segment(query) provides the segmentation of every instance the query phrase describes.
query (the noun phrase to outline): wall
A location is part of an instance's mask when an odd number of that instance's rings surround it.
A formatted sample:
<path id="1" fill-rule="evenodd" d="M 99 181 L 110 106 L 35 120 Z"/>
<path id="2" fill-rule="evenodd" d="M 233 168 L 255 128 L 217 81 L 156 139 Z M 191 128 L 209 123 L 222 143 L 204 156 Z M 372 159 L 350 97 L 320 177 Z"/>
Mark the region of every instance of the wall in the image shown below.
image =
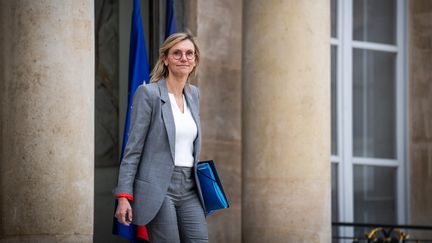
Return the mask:
<path id="1" fill-rule="evenodd" d="M 410 180 L 409 185 L 410 207 L 410 224 L 421 225 L 432 225 L 432 71 L 432 2 L 427 0 L 414 0 L 409 2 L 409 99 L 409 144 Z M 427 237 L 432 240 L 432 231 Z"/>
<path id="2" fill-rule="evenodd" d="M 189 15 L 185 21 L 187 27 L 196 34 L 201 51 L 201 61 L 197 79 L 195 83 L 199 86 L 201 93 L 201 118 L 203 133 L 203 144 L 201 156 L 201 160 L 214 159 L 230 204 L 230 208 L 216 213 L 208 218 L 210 242 L 241 242 L 241 61 L 242 11 L 242 1 L 233 1 L 229 0 L 211 1 L 197 0 L 188 2 L 185 8 Z"/>

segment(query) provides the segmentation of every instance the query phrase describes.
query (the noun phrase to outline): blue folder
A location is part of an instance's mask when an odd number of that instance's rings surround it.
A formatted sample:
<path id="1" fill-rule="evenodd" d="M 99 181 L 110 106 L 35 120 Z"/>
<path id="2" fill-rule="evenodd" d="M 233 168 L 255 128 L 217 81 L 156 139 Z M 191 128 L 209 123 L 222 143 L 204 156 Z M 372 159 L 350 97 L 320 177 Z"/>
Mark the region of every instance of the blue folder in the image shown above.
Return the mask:
<path id="1" fill-rule="evenodd" d="M 216 210 L 227 208 L 229 207 L 228 201 L 223 190 L 223 188 L 218 176 L 214 163 L 211 159 L 210 161 L 203 161 L 198 163 L 197 168 L 197 173 L 199 180 L 206 210 L 206 214 L 209 215 L 213 213 Z"/>

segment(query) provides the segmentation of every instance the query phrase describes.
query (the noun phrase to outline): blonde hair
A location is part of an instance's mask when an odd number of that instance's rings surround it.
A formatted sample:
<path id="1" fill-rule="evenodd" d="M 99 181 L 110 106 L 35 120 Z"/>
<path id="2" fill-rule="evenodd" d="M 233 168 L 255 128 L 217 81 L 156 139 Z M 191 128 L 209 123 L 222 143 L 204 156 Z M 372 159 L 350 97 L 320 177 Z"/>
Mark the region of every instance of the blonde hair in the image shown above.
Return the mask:
<path id="1" fill-rule="evenodd" d="M 168 56 L 169 51 L 172 47 L 180 42 L 185 40 L 189 40 L 193 43 L 195 50 L 195 66 L 191 72 L 188 77 L 188 83 L 189 81 L 189 77 L 194 77 L 196 74 L 196 70 L 199 63 L 200 57 L 200 52 L 198 47 L 194 38 L 191 34 L 185 33 L 176 33 L 171 35 L 166 39 L 162 45 L 159 50 L 159 57 L 151 73 L 151 77 L 150 82 L 156 82 L 167 77 L 168 77 L 169 71 L 167 67 L 164 63 L 164 58 Z"/>

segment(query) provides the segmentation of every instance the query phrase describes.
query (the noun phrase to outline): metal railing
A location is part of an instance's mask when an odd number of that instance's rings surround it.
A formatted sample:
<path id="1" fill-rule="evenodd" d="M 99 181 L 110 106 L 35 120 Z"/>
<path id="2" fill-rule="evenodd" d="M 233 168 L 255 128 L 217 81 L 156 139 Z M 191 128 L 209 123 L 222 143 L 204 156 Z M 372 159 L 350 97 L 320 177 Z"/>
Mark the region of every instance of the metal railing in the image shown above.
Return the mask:
<path id="1" fill-rule="evenodd" d="M 332 222 L 332 227 L 338 229 L 344 227 L 348 227 L 355 228 L 354 232 L 359 230 L 357 229 L 364 229 L 362 234 L 354 235 L 350 236 L 342 235 L 333 235 L 332 239 L 334 243 L 344 242 L 361 243 L 421 243 L 432 242 L 432 226 L 414 225 L 402 225 L 380 224 L 359 223 L 337 222 Z M 417 236 L 424 234 L 414 232 L 427 231 L 428 237 L 424 238 L 421 236 Z"/>

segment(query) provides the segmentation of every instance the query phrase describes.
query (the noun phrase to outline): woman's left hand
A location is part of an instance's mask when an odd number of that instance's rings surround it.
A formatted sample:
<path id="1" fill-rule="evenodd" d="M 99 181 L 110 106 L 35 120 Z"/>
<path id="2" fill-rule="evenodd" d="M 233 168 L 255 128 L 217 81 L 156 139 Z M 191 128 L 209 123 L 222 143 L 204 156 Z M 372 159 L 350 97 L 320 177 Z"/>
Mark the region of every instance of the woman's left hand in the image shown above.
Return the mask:
<path id="1" fill-rule="evenodd" d="M 132 209 L 128 200 L 129 199 L 123 198 L 118 198 L 118 203 L 116 211 L 115 216 L 121 224 L 128 226 L 129 226 L 132 221 Z"/>

